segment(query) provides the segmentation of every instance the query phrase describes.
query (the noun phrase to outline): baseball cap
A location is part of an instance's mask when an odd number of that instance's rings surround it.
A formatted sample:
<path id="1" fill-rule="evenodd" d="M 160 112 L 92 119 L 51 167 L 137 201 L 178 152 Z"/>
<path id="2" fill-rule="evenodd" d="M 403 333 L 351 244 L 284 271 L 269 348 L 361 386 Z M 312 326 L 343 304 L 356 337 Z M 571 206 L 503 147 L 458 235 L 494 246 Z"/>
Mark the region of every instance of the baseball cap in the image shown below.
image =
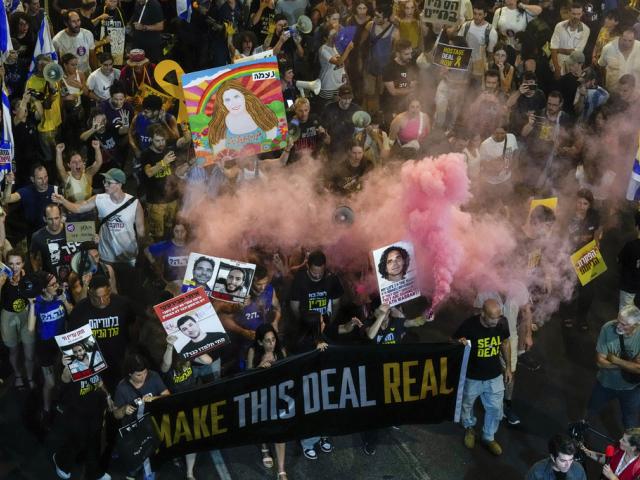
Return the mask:
<path id="1" fill-rule="evenodd" d="M 112 168 L 106 172 L 101 174 L 106 180 L 119 183 L 124 185 L 126 182 L 126 176 L 124 172 L 120 169 L 116 168 Z"/>

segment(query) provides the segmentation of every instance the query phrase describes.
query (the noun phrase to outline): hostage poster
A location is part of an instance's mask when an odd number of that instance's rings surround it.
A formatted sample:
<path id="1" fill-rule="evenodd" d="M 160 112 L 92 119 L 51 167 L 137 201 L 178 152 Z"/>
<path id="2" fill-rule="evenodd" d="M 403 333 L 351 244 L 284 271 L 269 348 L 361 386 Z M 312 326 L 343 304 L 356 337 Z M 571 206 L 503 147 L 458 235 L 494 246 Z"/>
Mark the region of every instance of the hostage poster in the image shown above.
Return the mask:
<path id="1" fill-rule="evenodd" d="M 211 350 L 220 348 L 228 342 L 228 337 L 207 295 L 201 286 L 154 306 L 154 310 L 167 334 L 177 337 L 174 343 L 175 350 L 186 359 L 195 358 Z"/>
<path id="2" fill-rule="evenodd" d="M 192 252 L 189 257 L 181 291 L 185 292 L 201 286 L 211 298 L 233 303 L 243 303 L 249 293 L 256 265 Z"/>
<path id="3" fill-rule="evenodd" d="M 188 453 L 235 446 L 287 441 L 318 435 L 340 435 L 397 425 L 459 421 L 463 387 L 470 348 L 459 344 L 439 343 L 434 344 L 371 345 L 367 346 L 331 346 L 325 351 L 316 350 L 279 361 L 269 368 L 252 370 L 194 390 L 161 398 L 147 404 L 146 410 L 151 416 L 160 444 L 152 464 Z"/>
<path id="4" fill-rule="evenodd" d="M 407 241 L 400 241 L 373 251 L 373 257 L 381 300 L 382 304 L 394 306 L 420 296 L 420 292 L 417 285 L 413 244 Z"/>
<path id="5" fill-rule="evenodd" d="M 197 72 L 182 75 L 184 96 L 196 157 L 203 158 L 205 165 L 282 149 L 286 146 L 287 123 L 277 60 L 274 55 L 263 59 L 257 59 Z"/>
<path id="6" fill-rule="evenodd" d="M 56 336 L 55 339 L 63 355 L 63 362 L 69 369 L 73 381 L 76 382 L 88 378 L 108 367 L 101 353 L 97 342 L 92 333 L 91 326 L 87 324 L 75 330 Z"/>

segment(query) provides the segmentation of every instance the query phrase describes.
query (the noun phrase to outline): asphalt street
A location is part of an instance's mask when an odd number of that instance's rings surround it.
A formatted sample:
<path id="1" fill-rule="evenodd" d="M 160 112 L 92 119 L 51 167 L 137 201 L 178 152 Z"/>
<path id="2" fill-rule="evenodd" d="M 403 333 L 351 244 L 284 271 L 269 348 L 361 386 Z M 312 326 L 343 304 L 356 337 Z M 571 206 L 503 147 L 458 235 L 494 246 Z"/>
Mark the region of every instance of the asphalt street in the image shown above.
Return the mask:
<path id="1" fill-rule="evenodd" d="M 518 427 L 508 427 L 504 421 L 496 437 L 505 450 L 501 457 L 494 457 L 479 444 L 472 452 L 464 447 L 462 426 L 451 423 L 432 425 L 406 425 L 384 431 L 375 456 L 368 456 L 363 453 L 359 434 L 334 438 L 335 450 L 329 454 L 320 453 L 317 461 L 308 461 L 294 442 L 287 443 L 286 469 L 291 480 L 299 479 L 322 480 L 337 478 L 401 480 L 510 480 L 523 479 L 529 466 L 546 455 L 547 439 L 555 433 L 566 430 L 568 424 L 583 417 L 586 404 L 595 378 L 594 347 L 600 325 L 615 317 L 617 302 L 617 280 L 615 259 L 622 242 L 633 237 L 633 230 L 626 221 L 626 225 L 606 234 L 603 251 L 609 270 L 597 280 L 596 296 L 589 318 L 591 328 L 588 332 L 564 328 L 558 315 L 535 335 L 535 352 L 544 367 L 536 372 L 518 368 L 513 406 L 523 421 Z M 42 479 L 57 478 L 51 460 L 51 451 L 57 440 L 55 433 L 43 438 L 34 432 L 34 399 L 28 394 L 5 387 L 0 391 L 0 479 Z M 240 479 L 244 480 L 276 478 L 276 469 L 267 470 L 262 466 L 259 446 L 248 446 L 199 454 L 194 475 L 199 479 Z M 464 307 L 453 305 L 437 314 L 436 321 L 417 329 L 421 342 L 445 341 L 470 311 Z M 591 423 L 598 430 L 615 438 L 621 437 L 618 405 L 613 404 Z M 158 480 L 184 478 L 184 468 L 168 463 L 158 474 Z M 598 479 L 598 469 L 588 464 L 589 478 Z M 594 441 L 592 447 L 604 449 L 603 441 Z M 82 471 L 73 471 L 73 479 L 82 478 Z"/>

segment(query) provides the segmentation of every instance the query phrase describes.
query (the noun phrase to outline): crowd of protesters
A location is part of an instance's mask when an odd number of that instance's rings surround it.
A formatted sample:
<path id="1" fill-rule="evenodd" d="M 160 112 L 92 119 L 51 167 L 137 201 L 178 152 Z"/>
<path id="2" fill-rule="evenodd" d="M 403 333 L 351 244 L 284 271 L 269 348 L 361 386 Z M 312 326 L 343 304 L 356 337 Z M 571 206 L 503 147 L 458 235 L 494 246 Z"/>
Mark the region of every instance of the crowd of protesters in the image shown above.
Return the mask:
<path id="1" fill-rule="evenodd" d="M 473 215 L 494 214 L 513 225 L 524 253 L 517 265 L 531 281 L 504 291 L 477 292 L 476 313 L 450 334 L 455 341 L 471 341 L 472 350 L 463 401 L 464 445 L 475 448 L 474 401 L 480 397 L 487 413 L 481 439 L 493 455 L 503 453 L 494 436 L 503 417 L 513 426 L 521 422 L 511 405 L 517 363 L 534 370 L 540 367 L 530 352 L 535 334 L 554 313 L 543 307 L 555 291 L 548 265 L 555 261 L 549 238 L 563 238 L 576 250 L 592 241 L 603 242 L 619 217 L 640 199 L 640 165 L 632 168 L 640 126 L 640 11 L 623 0 L 608 0 L 599 5 L 553 0 L 538 3 L 462 1 L 457 20 L 442 25 L 424 17 L 421 0 L 234 0 L 193 2 L 189 20 L 178 16 L 173 0 L 53 0 L 44 10 L 38 0 L 5 3 L 13 49 L 3 56 L 0 75 L 9 100 L 15 152 L 12 171 L 4 175 L 0 224 L 0 260 L 10 269 L 0 275 L 2 357 L 12 389 L 36 391 L 40 399 L 39 428 L 48 432 L 58 417 L 65 426 L 64 441 L 52 456 L 57 477 L 68 479 L 81 457 L 87 479 L 108 479 L 117 461 L 116 428 L 136 418 L 146 403 L 246 369 L 267 368 L 285 357 L 336 343 L 399 343 L 411 338 L 406 330 L 429 321 L 426 297 L 393 308 L 354 286 L 357 272 L 341 271 L 314 245 L 302 245 L 295 251 L 272 250 L 258 243 L 241 247 L 234 259 L 257 264 L 249 295 L 243 305 L 212 301 L 231 342 L 188 362 L 177 354 L 150 307 L 179 293 L 197 227 L 180 215 L 196 184 L 214 202 L 309 157 L 322 165 L 317 187 L 346 200 L 358 194 L 372 171 L 394 171 L 407 161 L 453 152 L 464 156 L 474 198 L 465 208 Z M 160 61 L 172 58 L 187 72 L 217 67 L 269 49 L 277 58 L 290 129 L 296 131 L 282 150 L 203 167 L 194 156 L 188 123 L 178 123 L 176 105 L 143 92 L 145 86 L 161 90 L 153 72 Z M 612 399 L 620 402 L 625 433 L 614 461 L 602 470 L 607 479 L 634 479 L 640 444 L 640 362 L 640 312 L 633 302 L 640 286 L 640 240 L 634 238 L 620 251 L 620 315 L 602 326 L 596 347 L 598 374 L 586 414 L 595 415 Z M 109 369 L 79 382 L 71 382 L 71 363 L 92 361 L 84 346 L 74 346 L 73 356 L 62 356 L 53 337 L 89 323 Z M 527 478 L 584 478 L 571 463 L 578 447 L 562 436 L 550 441 L 550 458 L 535 465 Z M 587 330 L 596 281 L 582 286 L 576 282 L 573 295 L 562 307 L 563 327 Z M 433 62 L 437 42 L 473 49 L 467 70 L 448 69 Z M 277 468 L 277 479 L 286 480 L 285 443 L 261 446 L 263 467 Z M 333 450 L 331 438 L 319 435 L 299 441 L 305 457 L 312 461 Z M 95 242 L 67 242 L 66 222 L 95 221 Z M 57 55 L 33 55 L 47 22 Z M 528 214 L 528 201 L 556 196 L 567 209 L 538 206 Z M 495 338 L 499 347 L 487 359 L 478 353 L 478 339 Z M 362 433 L 363 454 L 376 454 L 377 432 Z M 56 60 L 62 68 L 59 80 L 45 79 L 44 69 Z M 124 30 L 124 56 L 108 31 L 113 27 Z M 186 479 L 194 479 L 195 453 L 185 456 Z M 149 462 L 127 475 L 154 478 Z M 320 82 L 317 95 L 297 81 Z M 73 262 L 92 266 L 79 273 Z M 596 461 L 604 460 L 599 453 L 585 450 Z M 323 297 L 320 308 L 308 299 Z M 299 21 L 308 16 L 310 32 Z"/>

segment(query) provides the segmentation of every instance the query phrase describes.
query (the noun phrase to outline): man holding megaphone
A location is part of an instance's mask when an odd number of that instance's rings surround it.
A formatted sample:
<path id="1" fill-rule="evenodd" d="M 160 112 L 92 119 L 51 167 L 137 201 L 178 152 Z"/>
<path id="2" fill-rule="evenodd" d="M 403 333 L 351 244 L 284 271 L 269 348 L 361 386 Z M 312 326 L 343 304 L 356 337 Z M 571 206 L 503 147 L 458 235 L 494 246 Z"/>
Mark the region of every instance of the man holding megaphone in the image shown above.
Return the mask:
<path id="1" fill-rule="evenodd" d="M 38 129 L 42 159 L 43 163 L 53 163 L 57 132 L 62 121 L 60 89 L 58 87 L 58 82 L 45 78 L 43 71 L 52 61 L 48 55 L 42 54 L 36 58 L 36 73 L 30 77 L 26 85 L 26 90 L 31 93 L 30 102 L 30 109 L 35 112 L 36 116 L 39 120 Z"/>

